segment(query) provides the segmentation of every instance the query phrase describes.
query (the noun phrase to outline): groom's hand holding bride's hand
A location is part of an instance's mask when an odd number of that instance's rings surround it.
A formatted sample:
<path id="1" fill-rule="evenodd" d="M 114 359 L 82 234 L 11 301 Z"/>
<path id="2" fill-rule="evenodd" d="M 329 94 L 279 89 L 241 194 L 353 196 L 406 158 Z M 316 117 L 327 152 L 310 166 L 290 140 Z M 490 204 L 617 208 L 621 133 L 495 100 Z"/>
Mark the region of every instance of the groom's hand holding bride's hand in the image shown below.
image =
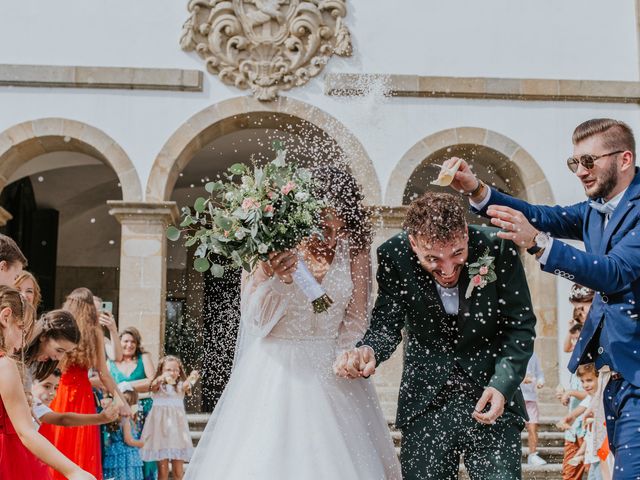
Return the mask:
<path id="1" fill-rule="evenodd" d="M 489 425 L 494 424 L 499 417 L 504 413 L 505 399 L 504 395 L 494 387 L 487 387 L 475 407 L 472 417 L 480 423 Z M 483 412 L 488 405 L 491 405 L 488 411 L 484 413 Z"/>
<path id="2" fill-rule="evenodd" d="M 369 346 L 362 346 L 343 353 L 337 358 L 334 364 L 334 373 L 340 377 L 349 378 L 366 378 L 375 373 L 376 364 L 375 353 Z"/>
<path id="3" fill-rule="evenodd" d="M 271 252 L 269 255 L 269 262 L 261 262 L 262 269 L 267 276 L 271 277 L 275 275 L 279 277 L 283 282 L 288 284 L 293 282 L 292 274 L 297 268 L 298 257 L 295 251 L 288 250 L 281 252 Z"/>

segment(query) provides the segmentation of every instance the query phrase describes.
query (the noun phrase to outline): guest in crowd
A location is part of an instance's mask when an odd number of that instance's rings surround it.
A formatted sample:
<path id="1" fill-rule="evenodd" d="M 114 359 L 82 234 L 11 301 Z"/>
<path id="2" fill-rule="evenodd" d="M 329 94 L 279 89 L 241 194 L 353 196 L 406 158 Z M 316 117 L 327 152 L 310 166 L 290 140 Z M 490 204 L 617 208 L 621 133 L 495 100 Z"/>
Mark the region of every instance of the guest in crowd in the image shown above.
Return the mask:
<path id="1" fill-rule="evenodd" d="M 147 417 L 152 407 L 153 400 L 148 395 L 152 379 L 155 375 L 155 370 L 150 354 L 143 349 L 141 334 L 135 327 L 128 327 L 120 332 L 120 340 L 122 355 L 122 360 L 118 362 L 109 360 L 108 363 L 110 372 L 116 382 L 120 385 L 130 386 L 142 395 L 147 395 L 146 398 L 140 398 L 139 402 L 140 410 L 137 416 L 137 427 L 142 431 Z M 144 480 L 154 480 L 157 475 L 157 466 L 155 462 L 144 462 Z"/>
<path id="2" fill-rule="evenodd" d="M 122 360 L 122 350 L 116 322 L 113 313 L 103 308 L 103 302 L 102 298 L 94 295 L 94 304 L 98 313 L 100 324 L 103 328 L 104 337 L 105 351 L 108 359 L 118 362 Z"/>
<path id="3" fill-rule="evenodd" d="M 545 377 L 539 360 L 535 352 L 534 352 L 528 363 L 525 377 L 521 385 L 521 387 L 529 420 L 526 424 L 528 435 L 528 446 L 529 450 L 527 462 L 529 465 L 538 466 L 545 465 L 547 462 L 539 456 L 537 449 L 538 440 L 537 427 L 539 420 L 539 414 L 537 390 L 543 388 L 545 383 Z"/>
<path id="4" fill-rule="evenodd" d="M 32 273 L 23 270 L 21 274 L 16 279 L 14 284 L 15 288 L 19 291 L 36 310 L 39 308 L 42 300 L 41 289 L 35 277 Z"/>
<path id="5" fill-rule="evenodd" d="M 53 310 L 41 316 L 35 324 L 34 332 L 24 350 L 24 361 L 27 368 L 24 379 L 26 391 L 30 393 L 33 380 L 42 381 L 54 372 L 65 355 L 73 351 L 80 342 L 81 335 L 76 321 L 71 313 L 63 310 Z"/>
<path id="6" fill-rule="evenodd" d="M 193 450 L 184 403 L 184 396 L 191 394 L 193 387 L 200 375 L 195 370 L 187 377 L 180 359 L 174 356 L 165 356 L 160 360 L 157 371 L 151 385 L 153 406 L 145 424 L 141 438 L 145 444 L 141 451 L 142 459 L 146 461 L 158 461 L 158 480 L 167 480 L 169 473 L 169 462 L 171 461 L 172 472 L 174 480 L 182 480 L 184 473 L 184 462 L 190 460 Z"/>
<path id="7" fill-rule="evenodd" d="M 60 413 L 52 411 L 49 406 L 55 395 L 60 381 L 61 372 L 56 369 L 51 374 L 40 381 L 35 379 L 32 387 L 33 405 L 33 413 L 37 422 L 67 427 L 73 427 L 91 425 L 102 425 L 113 421 L 118 418 L 119 414 L 115 405 L 110 405 L 99 413 L 93 414 L 81 414 L 70 412 Z"/>
<path id="8" fill-rule="evenodd" d="M 25 314 L 27 304 L 18 291 L 6 286 L 0 286 L 0 478 L 5 479 L 36 480 L 47 480 L 51 478 L 46 464 L 53 468 L 64 478 L 71 480 L 96 480 L 94 476 L 84 471 L 63 455 L 34 429 L 32 416 L 24 390 L 21 375 L 16 362 L 10 357 L 13 353 L 22 349 L 32 332 L 35 317 Z M 4 240 L 0 238 L 0 251 Z"/>
<path id="9" fill-rule="evenodd" d="M 108 425 L 109 433 L 105 446 L 104 471 L 105 478 L 111 478 L 119 480 L 143 480 L 143 463 L 140 456 L 139 450 L 144 444 L 140 439 L 140 429 L 136 422 L 138 399 L 138 393 L 129 385 L 124 385 L 123 394 L 134 413 L 133 417 L 123 417 L 114 425 Z"/>
<path id="10" fill-rule="evenodd" d="M 0 285 L 12 287 L 22 272 L 23 268 L 27 267 L 27 260 L 22 252 L 13 239 L 0 233 Z"/>
<path id="11" fill-rule="evenodd" d="M 63 373 L 56 396 L 51 404 L 51 410 L 58 412 L 71 412 L 87 414 L 96 414 L 96 407 L 88 373 L 89 368 L 96 369 L 106 389 L 120 405 L 120 414 L 131 415 L 131 410 L 116 385 L 108 370 L 104 348 L 103 334 L 100 326 L 91 291 L 85 288 L 78 288 L 69 294 L 62 308 L 68 311 L 76 318 L 81 334 L 81 340 L 76 350 L 67 354 L 61 364 Z M 88 426 L 69 428 L 47 425 L 42 425 L 41 432 L 67 456 L 97 477 L 102 479 L 102 464 L 99 431 L 98 426 Z M 63 480 L 63 477 L 56 473 L 54 479 Z"/>
<path id="12" fill-rule="evenodd" d="M 569 300 L 573 307 L 573 313 L 572 317 L 569 321 L 569 330 L 565 338 L 563 348 L 564 352 L 568 353 L 572 352 L 579 337 L 579 335 L 585 322 L 593 300 L 595 292 L 591 289 L 574 283 L 570 291 Z"/>

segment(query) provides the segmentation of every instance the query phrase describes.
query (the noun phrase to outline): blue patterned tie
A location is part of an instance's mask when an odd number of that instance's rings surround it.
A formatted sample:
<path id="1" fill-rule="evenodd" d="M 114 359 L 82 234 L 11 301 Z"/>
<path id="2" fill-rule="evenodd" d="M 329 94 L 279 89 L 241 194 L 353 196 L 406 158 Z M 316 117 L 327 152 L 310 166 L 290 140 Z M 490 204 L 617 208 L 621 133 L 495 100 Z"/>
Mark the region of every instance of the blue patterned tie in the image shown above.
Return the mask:
<path id="1" fill-rule="evenodd" d="M 603 214 L 609 216 L 613 213 L 614 209 L 614 207 L 609 203 L 603 203 L 605 204 L 595 201 L 590 201 L 589 206 L 594 209 Z"/>

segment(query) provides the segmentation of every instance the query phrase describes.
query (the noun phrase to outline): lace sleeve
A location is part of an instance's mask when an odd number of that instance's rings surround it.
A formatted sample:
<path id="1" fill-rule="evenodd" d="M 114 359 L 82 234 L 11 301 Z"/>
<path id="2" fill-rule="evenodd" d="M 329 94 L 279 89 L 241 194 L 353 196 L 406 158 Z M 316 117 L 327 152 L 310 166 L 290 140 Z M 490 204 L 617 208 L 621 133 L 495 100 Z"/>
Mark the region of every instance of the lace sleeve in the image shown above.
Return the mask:
<path id="1" fill-rule="evenodd" d="M 372 280 L 370 251 L 367 249 L 351 259 L 351 277 L 353 285 L 353 289 L 351 299 L 346 309 L 343 322 L 340 327 L 338 342 L 338 350 L 343 351 L 353 348 L 358 341 L 362 338 L 369 325 L 369 317 Z"/>
<path id="2" fill-rule="evenodd" d="M 243 271 L 241 291 L 241 323 L 252 335 L 263 337 L 269 334 L 272 329 L 285 315 L 289 304 L 288 287 L 277 277 L 268 277 L 259 266 L 252 274 Z"/>

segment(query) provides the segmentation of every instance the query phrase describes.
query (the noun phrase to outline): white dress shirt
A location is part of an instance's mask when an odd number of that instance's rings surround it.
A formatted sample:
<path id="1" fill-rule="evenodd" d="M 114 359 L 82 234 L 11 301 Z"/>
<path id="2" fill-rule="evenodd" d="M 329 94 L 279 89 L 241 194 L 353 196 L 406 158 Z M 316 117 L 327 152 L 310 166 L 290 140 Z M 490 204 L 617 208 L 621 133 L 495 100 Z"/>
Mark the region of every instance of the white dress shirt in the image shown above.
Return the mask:
<path id="1" fill-rule="evenodd" d="M 457 315 L 459 310 L 459 291 L 458 286 L 453 287 L 449 288 L 442 286 L 436 282 L 437 291 L 440 297 L 446 313 L 450 315 Z"/>

